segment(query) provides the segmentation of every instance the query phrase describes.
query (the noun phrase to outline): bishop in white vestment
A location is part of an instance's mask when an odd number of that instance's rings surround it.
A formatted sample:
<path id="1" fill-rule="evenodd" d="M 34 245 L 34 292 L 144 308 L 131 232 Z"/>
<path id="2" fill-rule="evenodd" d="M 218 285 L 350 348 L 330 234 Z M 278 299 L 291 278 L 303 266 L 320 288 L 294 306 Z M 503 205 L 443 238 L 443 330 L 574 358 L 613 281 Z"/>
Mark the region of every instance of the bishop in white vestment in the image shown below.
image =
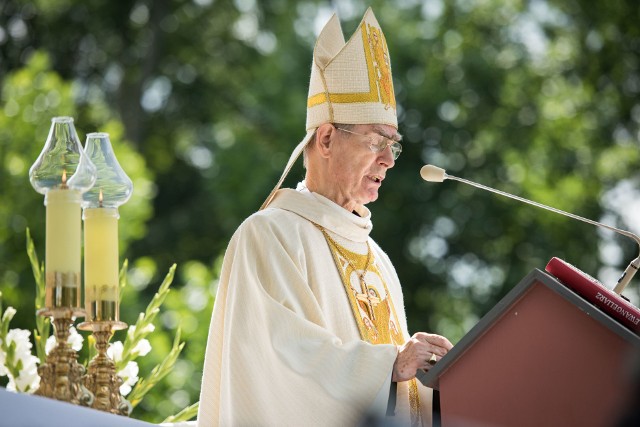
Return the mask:
<path id="1" fill-rule="evenodd" d="M 351 39 L 345 43 L 336 15 L 327 23 L 316 43 L 307 106 L 307 134 L 293 152 L 282 177 L 259 211 L 244 221 L 233 236 L 226 251 L 209 331 L 198 417 L 198 426 L 356 426 L 368 416 L 398 425 L 431 425 L 431 391 L 415 380 L 416 369 L 429 369 L 429 358 L 441 358 L 452 346 L 446 338 L 426 333 L 408 334 L 401 285 L 389 258 L 371 238 L 371 213 L 364 205 L 376 199 L 383 179 L 401 153 L 387 46 L 377 20 L 369 8 Z M 304 150 L 307 177 L 296 190 L 279 188 L 290 167 Z"/>

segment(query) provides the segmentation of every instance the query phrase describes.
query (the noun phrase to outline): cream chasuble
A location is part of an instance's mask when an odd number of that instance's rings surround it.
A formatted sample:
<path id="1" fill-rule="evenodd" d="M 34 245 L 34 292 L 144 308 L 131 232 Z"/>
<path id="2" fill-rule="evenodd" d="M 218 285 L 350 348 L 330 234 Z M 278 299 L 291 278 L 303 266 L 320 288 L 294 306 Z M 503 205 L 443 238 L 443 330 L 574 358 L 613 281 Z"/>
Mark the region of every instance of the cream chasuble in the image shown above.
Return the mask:
<path id="1" fill-rule="evenodd" d="M 280 189 L 268 208 L 251 215 L 236 231 L 226 251 L 211 322 L 206 352 L 197 426 L 355 426 L 369 413 L 383 418 L 387 408 L 392 370 L 397 353 L 396 344 L 377 344 L 385 333 L 391 343 L 408 339 L 402 292 L 396 273 L 386 254 L 368 237 L 371 230 L 370 212 L 364 207 L 359 217 L 321 196 L 304 190 Z M 345 251 L 366 257 L 370 245 L 372 262 L 364 275 L 372 291 L 349 296 L 327 240 L 319 226 Z M 414 381 L 398 383 L 396 414 L 392 421 L 407 426 L 411 423 L 411 402 L 419 402 L 423 425 L 431 425 L 431 390 Z M 411 388 L 418 389 L 419 398 L 409 396 Z M 360 313 L 366 316 L 354 316 L 354 300 Z M 376 275 L 379 280 L 370 280 L 369 275 Z M 369 334 L 363 340 L 362 329 Z M 374 318 L 373 325 L 366 324 Z M 390 325 L 387 330 L 380 325 Z"/>

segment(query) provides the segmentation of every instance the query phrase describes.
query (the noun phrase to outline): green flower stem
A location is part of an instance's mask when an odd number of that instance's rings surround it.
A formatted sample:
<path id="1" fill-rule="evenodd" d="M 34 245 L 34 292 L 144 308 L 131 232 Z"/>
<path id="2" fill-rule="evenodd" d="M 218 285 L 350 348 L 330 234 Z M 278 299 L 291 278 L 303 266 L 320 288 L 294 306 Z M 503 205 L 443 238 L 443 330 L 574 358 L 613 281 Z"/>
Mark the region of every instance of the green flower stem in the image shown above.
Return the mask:
<path id="1" fill-rule="evenodd" d="M 44 264 L 39 262 L 33 241 L 31 237 L 29 228 L 26 229 L 27 239 L 27 252 L 31 265 L 36 285 L 36 293 L 35 304 L 36 312 L 44 307 L 45 303 L 45 293 L 46 293 L 44 277 Z M 46 355 L 45 348 L 47 339 L 50 335 L 51 327 L 50 319 L 45 316 L 36 315 L 36 330 L 33 331 L 35 342 L 36 353 L 41 363 L 46 363 Z"/>
<path id="2" fill-rule="evenodd" d="M 175 363 L 185 344 L 184 342 L 180 343 L 181 330 L 178 327 L 171 350 L 165 359 L 159 364 L 154 367 L 149 376 L 145 379 L 141 379 L 135 386 L 132 391 L 127 397 L 127 399 L 131 404 L 134 409 L 139 402 L 143 399 L 147 392 L 171 371 Z"/>
<path id="3" fill-rule="evenodd" d="M 167 423 L 176 423 L 184 421 L 188 421 L 196 416 L 199 408 L 199 402 L 197 402 L 185 408 L 176 414 L 168 417 L 162 422 L 162 424 Z"/>
<path id="4" fill-rule="evenodd" d="M 123 260 L 123 265 L 119 273 L 119 303 L 121 303 L 124 289 L 126 285 L 126 280 L 128 269 L 128 259 Z"/>
<path id="5" fill-rule="evenodd" d="M 173 264 L 169 270 L 158 291 L 154 296 L 144 313 L 140 313 L 134 329 L 133 333 L 129 330 L 124 341 L 123 346 L 122 359 L 115 364 L 118 371 L 124 369 L 129 361 L 133 361 L 138 355 L 134 350 L 140 341 L 151 333 L 150 325 L 152 324 L 170 290 L 169 288 L 173 280 L 175 274 L 176 264 Z"/>

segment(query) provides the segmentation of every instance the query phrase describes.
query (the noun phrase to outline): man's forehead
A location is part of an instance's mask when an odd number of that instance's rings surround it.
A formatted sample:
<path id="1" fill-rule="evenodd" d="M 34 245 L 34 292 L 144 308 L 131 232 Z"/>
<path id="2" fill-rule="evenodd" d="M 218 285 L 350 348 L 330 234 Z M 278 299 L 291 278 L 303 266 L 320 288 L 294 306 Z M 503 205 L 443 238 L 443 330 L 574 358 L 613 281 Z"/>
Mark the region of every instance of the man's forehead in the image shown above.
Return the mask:
<path id="1" fill-rule="evenodd" d="M 396 129 L 392 126 L 379 124 L 370 125 L 370 130 L 371 130 L 392 140 L 399 141 L 402 139 L 402 135 L 398 133 Z"/>

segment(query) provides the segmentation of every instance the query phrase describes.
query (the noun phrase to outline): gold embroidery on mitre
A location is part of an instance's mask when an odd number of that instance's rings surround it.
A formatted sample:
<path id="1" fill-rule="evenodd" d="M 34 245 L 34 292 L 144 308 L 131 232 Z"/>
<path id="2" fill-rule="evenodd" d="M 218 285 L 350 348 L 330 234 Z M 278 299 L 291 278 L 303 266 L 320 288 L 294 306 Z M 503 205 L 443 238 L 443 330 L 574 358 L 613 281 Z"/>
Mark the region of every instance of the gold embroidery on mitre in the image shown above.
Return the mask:
<path id="1" fill-rule="evenodd" d="M 369 44 L 375 60 L 376 75 L 380 97 L 380 100 L 387 108 L 396 106 L 391 73 L 389 51 L 383 34 L 380 29 L 372 25 L 368 25 L 369 29 L 368 35 Z"/>
<path id="2" fill-rule="evenodd" d="M 390 56 L 384 35 L 380 29 L 370 24 L 363 22 L 360 27 L 366 62 L 369 88 L 368 92 L 335 93 L 325 92 L 318 93 L 309 97 L 307 104 L 308 108 L 316 106 L 326 102 L 328 96 L 329 104 L 335 103 L 379 102 L 385 105 L 385 108 L 396 107 L 390 64 Z M 325 70 L 319 70 L 324 83 L 324 76 Z"/>
<path id="3" fill-rule="evenodd" d="M 332 239 L 322 227 L 316 225 L 322 232 L 328 244 L 347 294 L 362 339 L 373 344 L 391 344 L 400 345 L 404 344 L 404 338 L 400 329 L 396 312 L 385 281 L 374 260 L 370 262 L 374 254 L 368 246 L 368 254 L 358 254 L 345 248 Z M 410 414 L 412 427 L 421 425 L 420 401 L 417 384 L 415 378 L 408 382 Z M 384 289 L 384 295 L 380 294 Z"/>

